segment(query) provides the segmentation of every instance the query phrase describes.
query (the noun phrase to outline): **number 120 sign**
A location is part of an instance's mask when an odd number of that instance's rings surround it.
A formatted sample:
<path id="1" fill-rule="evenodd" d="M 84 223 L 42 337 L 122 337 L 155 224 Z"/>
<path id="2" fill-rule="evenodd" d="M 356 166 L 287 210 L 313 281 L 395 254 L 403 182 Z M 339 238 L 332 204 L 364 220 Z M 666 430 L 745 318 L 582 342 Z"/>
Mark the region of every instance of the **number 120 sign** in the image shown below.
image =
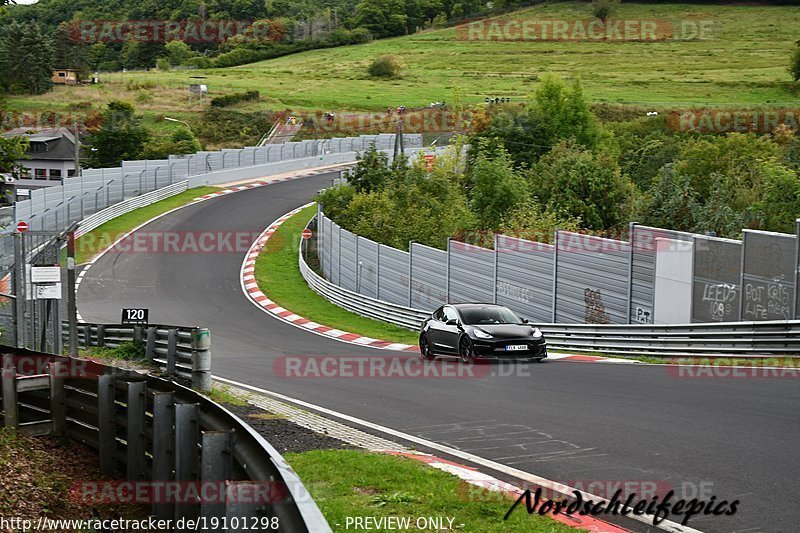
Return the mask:
<path id="1" fill-rule="evenodd" d="M 142 308 L 122 308 L 122 315 L 121 324 L 147 324 L 148 320 L 149 310 Z"/>

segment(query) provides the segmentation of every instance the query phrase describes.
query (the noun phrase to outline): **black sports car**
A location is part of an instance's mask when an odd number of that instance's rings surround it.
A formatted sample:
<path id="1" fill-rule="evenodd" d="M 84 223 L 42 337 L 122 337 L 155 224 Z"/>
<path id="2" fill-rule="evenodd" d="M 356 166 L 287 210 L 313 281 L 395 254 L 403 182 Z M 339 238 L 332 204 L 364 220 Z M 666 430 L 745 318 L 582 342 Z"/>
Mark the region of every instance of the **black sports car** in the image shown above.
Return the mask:
<path id="1" fill-rule="evenodd" d="M 463 363 L 471 363 L 477 358 L 503 358 L 524 359 L 538 362 L 547 357 L 546 342 L 539 329 L 518 317 L 509 309 L 503 306 L 492 304 L 448 304 L 439 308 L 422 323 L 419 340 L 421 355 L 425 360 L 431 360 L 440 355 L 458 355 Z"/>

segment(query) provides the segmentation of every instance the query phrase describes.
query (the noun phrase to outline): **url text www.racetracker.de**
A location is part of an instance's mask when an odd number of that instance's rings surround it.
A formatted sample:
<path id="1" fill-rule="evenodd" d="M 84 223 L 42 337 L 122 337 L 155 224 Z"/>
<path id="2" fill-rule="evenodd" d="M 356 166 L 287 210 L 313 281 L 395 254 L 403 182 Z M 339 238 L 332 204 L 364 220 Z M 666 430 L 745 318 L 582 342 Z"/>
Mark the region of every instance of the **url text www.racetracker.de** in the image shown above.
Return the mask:
<path id="1" fill-rule="evenodd" d="M 668 492 L 659 503 L 659 496 L 636 500 L 636 493 L 629 494 L 625 500 L 621 500 L 622 490 L 617 490 L 609 501 L 584 500 L 581 491 L 573 491 L 574 500 L 565 499 L 561 500 L 549 499 L 542 502 L 542 489 L 538 488 L 533 494 L 529 488 L 523 492 L 507 512 L 503 519 L 507 520 L 518 505 L 523 501 L 529 514 L 537 513 L 541 515 L 564 513 L 568 515 L 574 514 L 596 516 L 604 515 L 621 516 L 635 515 L 639 516 L 646 515 L 652 516 L 653 525 L 657 525 L 673 516 L 680 519 L 680 523 L 685 526 L 692 517 L 697 515 L 730 516 L 736 514 L 739 503 L 739 499 L 729 502 L 725 500 L 717 502 L 716 496 L 711 496 L 709 500 L 695 499 L 688 500 L 682 499 L 673 502 L 674 491 Z"/>

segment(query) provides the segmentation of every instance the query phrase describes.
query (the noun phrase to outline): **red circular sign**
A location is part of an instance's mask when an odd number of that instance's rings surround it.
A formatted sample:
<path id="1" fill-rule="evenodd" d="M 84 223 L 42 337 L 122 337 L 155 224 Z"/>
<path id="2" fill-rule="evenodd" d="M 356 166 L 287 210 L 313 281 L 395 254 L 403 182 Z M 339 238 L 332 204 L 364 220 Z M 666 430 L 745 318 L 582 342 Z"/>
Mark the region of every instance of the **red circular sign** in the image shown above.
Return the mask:
<path id="1" fill-rule="evenodd" d="M 24 221 L 19 221 L 16 227 L 17 231 L 21 233 L 27 231 L 29 227 L 28 223 Z"/>
<path id="2" fill-rule="evenodd" d="M 302 231 L 302 237 L 305 239 L 310 239 L 312 236 L 312 232 L 310 229 L 306 228 Z"/>

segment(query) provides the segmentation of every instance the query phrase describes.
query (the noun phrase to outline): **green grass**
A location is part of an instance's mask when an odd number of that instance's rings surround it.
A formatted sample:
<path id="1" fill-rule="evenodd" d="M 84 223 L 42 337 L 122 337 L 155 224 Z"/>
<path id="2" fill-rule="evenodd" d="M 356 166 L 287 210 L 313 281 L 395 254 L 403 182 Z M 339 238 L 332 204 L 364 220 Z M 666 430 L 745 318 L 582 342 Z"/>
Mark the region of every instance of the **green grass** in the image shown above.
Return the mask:
<path id="1" fill-rule="evenodd" d="M 228 404 L 236 406 L 248 406 L 247 402 L 238 396 L 231 392 L 229 388 L 221 385 L 216 385 L 212 387 L 211 393 L 206 394 L 210 399 L 218 403 L 224 404 Z"/>
<path id="2" fill-rule="evenodd" d="M 76 264 L 84 264 L 115 242 L 120 237 L 132 229 L 158 215 L 173 209 L 187 204 L 197 197 L 219 190 L 217 187 L 203 186 L 185 191 L 171 197 L 122 215 L 100 226 L 76 240 Z"/>
<path id="3" fill-rule="evenodd" d="M 483 102 L 485 96 L 506 96 L 519 102 L 531 95 L 543 74 L 553 73 L 568 79 L 580 78 L 590 101 L 648 106 L 655 109 L 691 106 L 797 106 L 800 84 L 792 83 L 787 68 L 797 38 L 795 21 L 800 19 L 800 6 L 661 4 L 622 3 L 615 19 L 665 19 L 675 24 L 685 20 L 714 20 L 710 39 L 688 41 L 624 42 L 467 41 L 458 38 L 455 28 L 435 30 L 359 45 L 311 51 L 238 67 L 189 71 L 116 73 L 103 75 L 98 86 L 59 87 L 46 95 L 9 98 L 8 107 L 19 110 L 65 109 L 76 102 L 93 102 L 97 107 L 115 98 L 130 100 L 145 114 L 147 123 L 166 129 L 181 126 L 162 122 L 164 114 L 190 120 L 198 105 L 188 105 L 186 94 L 190 76 L 204 76 L 212 96 L 251 89 L 260 90 L 263 99 L 234 107 L 254 112 L 264 109 L 379 110 L 403 104 L 413 108 L 439 99 L 452 102 L 457 88 L 466 104 Z M 587 2 L 547 2 L 501 18 L 577 20 L 591 18 Z M 401 79 L 383 81 L 370 78 L 365 71 L 372 58 L 384 54 L 398 54 L 407 66 Z M 128 82 L 152 82 L 155 88 L 129 88 Z M 152 97 L 146 101 L 137 100 L 143 91 Z"/>
<path id="4" fill-rule="evenodd" d="M 334 531 L 347 531 L 347 517 L 409 517 L 413 523 L 419 517 L 453 517 L 453 529 L 469 532 L 500 532 L 564 533 L 576 531 L 547 517 L 527 514 L 522 505 L 504 522 L 503 517 L 514 502 L 510 497 L 473 487 L 451 475 L 409 458 L 351 450 L 327 450 L 284 454 L 287 460 L 298 473 Z M 349 529 L 354 530 L 352 522 Z"/>
<path id="5" fill-rule="evenodd" d="M 301 211 L 283 223 L 270 239 L 255 263 L 255 276 L 260 288 L 271 300 L 299 315 L 324 325 L 373 338 L 416 345 L 418 340 L 417 333 L 394 325 L 367 318 L 345 310 L 333 304 L 309 288 L 299 271 L 297 251 L 301 231 L 316 211 L 316 204 Z"/>

